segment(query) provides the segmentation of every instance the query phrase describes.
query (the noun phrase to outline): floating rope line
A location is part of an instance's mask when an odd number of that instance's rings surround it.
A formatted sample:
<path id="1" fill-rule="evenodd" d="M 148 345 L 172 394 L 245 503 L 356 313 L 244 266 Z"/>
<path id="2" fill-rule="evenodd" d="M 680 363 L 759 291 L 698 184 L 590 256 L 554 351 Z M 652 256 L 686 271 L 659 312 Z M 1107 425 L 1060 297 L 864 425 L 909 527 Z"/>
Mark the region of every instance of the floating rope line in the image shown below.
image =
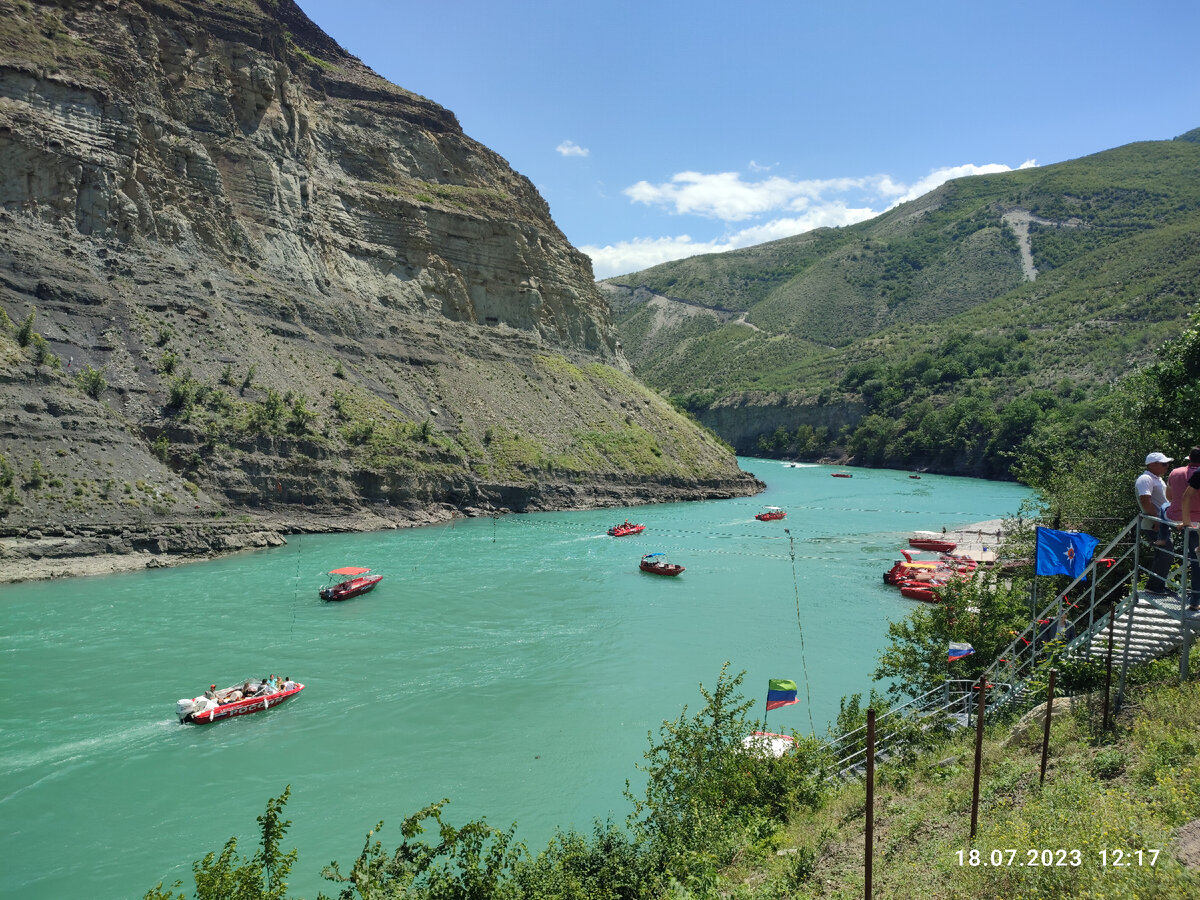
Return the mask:
<path id="1" fill-rule="evenodd" d="M 418 571 L 424 563 L 433 552 L 441 549 L 442 543 L 448 534 L 455 529 L 458 520 L 457 517 L 451 517 L 445 526 L 437 525 L 427 526 L 433 528 L 441 528 L 440 532 L 426 547 L 424 551 L 419 558 L 413 560 L 412 567 L 414 572 Z"/>
<path id="2" fill-rule="evenodd" d="M 302 532 L 297 536 L 296 555 L 296 571 L 294 580 L 295 586 L 294 591 L 293 610 L 293 614 L 291 626 L 291 631 L 293 635 L 295 627 L 297 612 L 296 613 L 299 597 L 299 590 L 300 570 L 302 554 L 301 547 L 303 534 Z"/>
<path id="3" fill-rule="evenodd" d="M 816 736 L 812 713 L 811 693 L 808 676 L 803 631 L 801 621 L 799 593 L 795 562 L 794 540 L 789 529 L 784 529 L 789 541 L 796 609 L 797 623 L 800 639 L 802 666 L 806 695 L 806 705 L 810 722 L 810 728 L 814 737 Z"/>

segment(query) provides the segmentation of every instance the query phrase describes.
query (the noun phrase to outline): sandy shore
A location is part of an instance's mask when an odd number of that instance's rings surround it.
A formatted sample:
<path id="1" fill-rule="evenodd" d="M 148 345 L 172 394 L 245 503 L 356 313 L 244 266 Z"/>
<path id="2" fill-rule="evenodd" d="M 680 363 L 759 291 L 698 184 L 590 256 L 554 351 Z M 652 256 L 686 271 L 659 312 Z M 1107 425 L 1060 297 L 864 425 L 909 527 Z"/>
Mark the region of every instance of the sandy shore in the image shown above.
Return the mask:
<path id="1" fill-rule="evenodd" d="M 954 553 L 979 561 L 995 561 L 997 557 L 996 552 L 1003 534 L 1003 520 L 998 519 L 972 524 L 956 530 L 946 530 L 945 535 L 946 539 L 956 542 L 958 546 Z"/>

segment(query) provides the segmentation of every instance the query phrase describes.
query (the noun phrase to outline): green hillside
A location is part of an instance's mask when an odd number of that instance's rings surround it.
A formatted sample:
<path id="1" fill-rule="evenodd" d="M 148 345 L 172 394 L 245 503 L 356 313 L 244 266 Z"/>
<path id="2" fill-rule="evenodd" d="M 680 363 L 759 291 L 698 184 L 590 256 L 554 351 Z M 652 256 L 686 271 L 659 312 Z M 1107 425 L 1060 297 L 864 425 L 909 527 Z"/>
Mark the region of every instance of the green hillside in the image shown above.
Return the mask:
<path id="1" fill-rule="evenodd" d="M 1043 415 L 1076 415 L 1112 380 L 1151 361 L 1161 343 L 1179 335 L 1196 306 L 1200 266 L 1200 146 L 1193 132 L 1173 141 L 1137 143 L 1058 165 L 958 180 L 869 221 L 841 229 L 824 229 L 739 251 L 680 260 L 603 283 L 617 316 L 623 345 L 639 376 L 686 407 L 743 452 L 852 458 L 861 464 L 915 466 L 990 476 L 1005 476 L 1012 451 Z"/>

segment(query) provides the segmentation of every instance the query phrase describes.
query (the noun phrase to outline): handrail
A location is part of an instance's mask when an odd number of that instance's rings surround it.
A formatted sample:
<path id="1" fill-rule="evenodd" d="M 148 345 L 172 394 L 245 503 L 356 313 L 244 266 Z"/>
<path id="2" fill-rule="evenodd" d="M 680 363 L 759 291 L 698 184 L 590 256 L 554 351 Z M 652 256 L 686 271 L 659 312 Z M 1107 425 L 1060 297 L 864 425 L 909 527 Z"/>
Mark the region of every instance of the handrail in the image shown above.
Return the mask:
<path id="1" fill-rule="evenodd" d="M 1140 513 L 1094 557 L 1083 573 L 1033 616 L 1030 626 L 1017 636 L 983 674 L 984 682 L 999 695 L 989 701 L 991 709 L 1008 705 L 1019 699 L 1033 696 L 1025 689 L 1047 644 L 1059 640 L 1064 654 L 1091 653 L 1092 639 L 1112 621 L 1134 609 L 1142 595 L 1138 587 L 1139 575 L 1149 573 L 1141 564 L 1139 535 L 1143 519 L 1163 523 L 1162 519 Z M 905 731 L 899 724 L 904 720 L 928 721 L 939 714 L 964 715 L 969 725 L 977 681 L 949 680 L 894 707 L 876 718 L 876 761 L 886 757 L 894 747 L 888 742 Z M 832 738 L 822 746 L 836 757 L 834 771 L 839 777 L 855 771 L 866 760 L 865 725 Z M 1188 548 L 1190 527 L 1185 527 L 1182 552 L 1169 551 L 1180 564 L 1176 583 L 1181 606 L 1189 586 Z M 1071 603 L 1069 595 L 1082 589 L 1087 593 L 1087 602 Z M 1121 674 L 1122 687 L 1129 658 L 1126 651 Z M 1187 639 L 1192 633 L 1186 620 L 1180 624 Z M 1186 662 L 1181 660 L 1181 674 L 1186 678 Z M 1124 639 L 1128 644 L 1131 621 Z M 1179 529 L 1179 523 L 1165 522 Z M 962 713 L 950 712 L 961 706 Z"/>

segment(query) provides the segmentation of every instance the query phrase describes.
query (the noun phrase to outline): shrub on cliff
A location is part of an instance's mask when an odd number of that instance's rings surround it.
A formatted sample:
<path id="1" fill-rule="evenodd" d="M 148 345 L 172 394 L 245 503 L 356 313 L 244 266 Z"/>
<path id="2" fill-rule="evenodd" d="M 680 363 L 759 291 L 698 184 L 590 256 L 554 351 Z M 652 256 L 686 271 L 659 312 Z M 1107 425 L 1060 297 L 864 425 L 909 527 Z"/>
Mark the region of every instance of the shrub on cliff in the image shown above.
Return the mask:
<path id="1" fill-rule="evenodd" d="M 92 399 L 98 399 L 107 387 L 107 383 L 102 370 L 93 369 L 91 365 L 88 365 L 76 375 L 76 380 L 81 389 Z"/>

